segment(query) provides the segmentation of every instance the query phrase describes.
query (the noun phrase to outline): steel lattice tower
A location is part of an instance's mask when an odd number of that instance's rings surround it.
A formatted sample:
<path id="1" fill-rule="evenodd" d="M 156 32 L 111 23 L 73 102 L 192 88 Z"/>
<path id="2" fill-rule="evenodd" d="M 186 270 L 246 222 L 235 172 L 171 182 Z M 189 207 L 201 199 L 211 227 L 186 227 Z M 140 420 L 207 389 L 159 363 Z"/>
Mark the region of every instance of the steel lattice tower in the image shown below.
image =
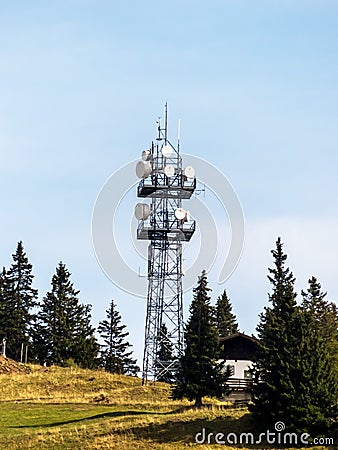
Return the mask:
<path id="1" fill-rule="evenodd" d="M 167 135 L 167 106 L 166 104 L 164 129 L 158 120 L 158 137 L 149 150 L 142 151 L 142 160 L 137 165 L 136 171 L 141 180 L 137 189 L 138 197 L 151 199 L 151 203 L 140 203 L 136 205 L 135 214 L 139 221 L 137 231 L 137 239 L 151 240 L 148 247 L 148 284 L 143 366 L 143 383 L 157 379 L 165 374 L 174 374 L 178 366 L 178 359 L 183 350 L 183 331 L 182 242 L 190 240 L 195 230 L 195 221 L 190 220 L 189 214 L 182 207 L 182 200 L 190 198 L 196 187 L 196 180 L 192 166 L 183 169 L 178 140 L 177 150 L 169 141 Z M 158 350 L 169 345 L 173 348 L 174 360 L 166 361 L 158 359 Z M 166 325 L 168 332 L 166 336 L 161 335 L 162 324 Z"/>

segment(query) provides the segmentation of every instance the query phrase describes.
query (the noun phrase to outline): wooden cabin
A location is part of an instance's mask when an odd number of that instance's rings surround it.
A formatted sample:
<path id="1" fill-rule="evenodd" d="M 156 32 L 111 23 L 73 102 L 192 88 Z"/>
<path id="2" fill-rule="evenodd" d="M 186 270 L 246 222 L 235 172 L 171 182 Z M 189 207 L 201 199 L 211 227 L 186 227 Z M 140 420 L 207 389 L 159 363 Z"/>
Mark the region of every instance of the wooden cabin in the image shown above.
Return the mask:
<path id="1" fill-rule="evenodd" d="M 219 344 L 221 348 L 220 357 L 220 362 L 225 361 L 225 365 L 230 367 L 231 373 L 227 383 L 230 389 L 230 393 L 227 397 L 231 400 L 251 400 L 252 373 L 253 361 L 255 353 L 257 352 L 258 342 L 256 338 L 247 335 L 243 333 L 236 333 L 229 336 L 219 338 Z"/>

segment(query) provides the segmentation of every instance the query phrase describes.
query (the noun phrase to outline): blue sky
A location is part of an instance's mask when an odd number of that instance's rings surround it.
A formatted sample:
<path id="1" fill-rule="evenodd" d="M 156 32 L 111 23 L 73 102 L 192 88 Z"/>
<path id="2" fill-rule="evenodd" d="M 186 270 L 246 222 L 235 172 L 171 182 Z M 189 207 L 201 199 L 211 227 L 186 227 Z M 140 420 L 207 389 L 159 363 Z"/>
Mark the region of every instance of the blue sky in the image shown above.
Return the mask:
<path id="1" fill-rule="evenodd" d="M 212 0 L 208 2 L 185 0 L 166 2 L 116 2 L 99 0 L 21 1 L 0 2 L 0 183 L 2 195 L 0 246 L 1 264 L 8 266 L 18 240 L 22 240 L 34 268 L 36 286 L 42 297 L 48 289 L 51 277 L 60 259 L 66 263 L 83 302 L 92 304 L 95 324 L 102 319 L 110 299 L 115 298 L 130 332 L 136 355 L 140 359 L 142 354 L 145 302 L 122 293 L 105 276 L 96 261 L 91 241 L 91 216 L 96 197 L 107 178 L 120 167 L 136 158 L 154 137 L 156 117 L 163 114 L 163 103 L 169 102 L 169 131 L 175 140 L 178 117 L 181 121 L 182 151 L 204 158 L 221 170 L 234 186 L 243 207 L 246 224 L 246 240 L 242 258 L 236 270 L 225 286 L 218 286 L 216 270 L 208 274 L 215 298 L 226 286 L 243 331 L 253 333 L 260 313 L 267 300 L 268 285 L 266 274 L 271 261 L 270 250 L 279 234 L 284 241 L 289 263 L 297 279 L 297 290 L 303 289 L 310 275 L 317 275 L 332 301 L 338 298 L 337 276 L 338 256 L 337 170 L 338 160 L 338 3 L 332 0 L 276 1 Z M 137 199 L 130 195 L 122 212 L 128 222 Z M 184 302 L 188 306 L 191 296 L 188 292 Z"/>

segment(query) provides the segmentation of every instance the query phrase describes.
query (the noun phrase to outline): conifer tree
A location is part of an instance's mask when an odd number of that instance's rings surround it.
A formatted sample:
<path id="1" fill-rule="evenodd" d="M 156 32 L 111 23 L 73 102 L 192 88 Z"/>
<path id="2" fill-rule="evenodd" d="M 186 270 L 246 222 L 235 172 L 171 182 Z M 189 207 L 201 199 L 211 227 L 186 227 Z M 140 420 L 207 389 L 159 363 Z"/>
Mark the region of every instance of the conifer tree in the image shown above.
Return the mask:
<path id="1" fill-rule="evenodd" d="M 307 291 L 302 291 L 302 310 L 309 312 L 313 320 L 313 325 L 315 333 L 320 335 L 328 344 L 333 346 L 333 354 L 336 354 L 337 350 L 338 326 L 338 319 L 337 308 L 335 304 L 326 300 L 325 298 L 327 294 L 321 291 L 321 285 L 315 277 L 311 277 L 308 281 L 309 285 Z"/>
<path id="2" fill-rule="evenodd" d="M 32 273 L 32 266 L 29 262 L 24 250 L 21 240 L 17 246 L 16 252 L 12 255 L 13 259 L 13 263 L 8 271 L 3 270 L 1 277 L 1 283 L 2 323 L 1 327 L 3 335 L 7 338 L 6 351 L 7 356 L 15 360 L 19 360 L 22 347 L 28 345 L 30 338 L 31 329 L 35 315 L 33 312 L 34 307 L 37 306 L 37 301 L 38 291 L 32 287 L 34 277 Z"/>
<path id="3" fill-rule="evenodd" d="M 94 329 L 90 323 L 91 318 L 90 311 L 90 306 L 81 304 L 78 297 L 79 291 L 75 290 L 73 284 L 70 279 L 71 275 L 64 264 L 60 262 L 56 269 L 56 273 L 53 275 L 51 284 L 52 288 L 43 299 L 38 321 L 35 326 L 34 335 L 34 346 L 37 359 L 42 363 L 52 364 L 64 366 L 71 360 L 83 367 L 94 367 L 97 360 L 98 346 L 94 337 Z"/>
<path id="4" fill-rule="evenodd" d="M 180 368 L 177 374 L 177 379 L 172 388 L 172 398 L 177 399 L 188 398 L 190 401 L 195 400 L 195 406 L 202 407 L 202 400 L 203 396 L 219 397 L 226 392 L 225 382 L 227 381 L 229 374 L 222 364 L 217 364 L 218 348 L 218 340 L 217 331 L 214 324 L 214 318 L 213 309 L 210 304 L 210 298 L 208 294 L 210 290 L 207 285 L 207 278 L 206 273 L 204 270 L 198 280 L 197 287 L 193 289 L 194 295 L 190 308 L 190 316 L 185 331 L 185 350 L 183 355 L 180 359 Z"/>
<path id="5" fill-rule="evenodd" d="M 302 339 L 300 343 L 301 356 L 298 380 L 299 386 L 299 392 L 295 401 L 296 406 L 298 405 L 299 421 L 303 429 L 308 425 L 308 430 L 317 433 L 326 432 L 335 419 L 338 412 L 337 408 L 338 388 L 338 373 L 337 369 L 338 353 L 338 317 L 335 305 L 325 300 L 326 294 L 321 291 L 321 285 L 314 276 L 309 281 L 308 292 L 302 291 L 301 320 Z"/>
<path id="6" fill-rule="evenodd" d="M 268 296 L 272 306 L 266 308 L 257 328 L 259 335 L 259 349 L 255 364 L 255 371 L 259 381 L 254 388 L 254 404 L 251 409 L 258 420 L 271 426 L 278 421 L 284 422 L 287 429 L 300 433 L 305 432 L 312 434 L 323 432 L 327 430 L 336 414 L 337 380 L 332 355 L 334 342 L 337 338 L 337 317 L 332 315 L 332 306 L 326 303 L 320 285 L 315 278 L 311 278 L 308 292 L 303 294 L 302 307 L 296 306 L 293 275 L 285 265 L 287 256 L 283 253 L 281 240 L 277 239 L 276 250 L 272 251 L 275 267 L 269 270 L 270 274 L 269 279 L 273 287 L 272 294 Z M 329 317 L 333 325 L 329 333 L 326 324 Z M 332 336 L 331 342 L 327 335 Z"/>
<path id="7" fill-rule="evenodd" d="M 161 362 L 158 364 L 158 368 L 159 374 L 156 378 L 156 380 L 168 383 L 172 383 L 173 379 L 174 379 L 171 373 L 168 371 L 164 373 L 161 373 L 161 369 L 164 365 L 162 364 L 169 365 L 172 363 L 174 359 L 173 350 L 173 346 L 168 336 L 168 330 L 166 324 L 163 322 L 159 332 L 160 334 L 160 343 L 159 348 L 157 354 L 157 360 Z"/>
<path id="8" fill-rule="evenodd" d="M 229 336 L 235 333 L 239 332 L 237 320 L 235 314 L 232 313 L 232 306 L 230 301 L 227 295 L 226 290 L 224 290 L 223 294 L 218 297 L 216 304 L 216 327 L 218 332 L 218 336 L 221 337 Z"/>
<path id="9" fill-rule="evenodd" d="M 75 363 L 84 368 L 93 369 L 97 368 L 99 364 L 99 353 L 100 347 L 95 336 L 95 329 L 91 323 L 92 318 L 91 315 L 91 310 L 92 306 L 87 304 L 88 305 L 79 304 L 76 325 L 74 332 L 74 356 L 72 357 Z"/>
<path id="10" fill-rule="evenodd" d="M 260 322 L 257 327 L 259 342 L 259 347 L 255 367 L 255 373 L 260 381 L 254 388 L 254 404 L 251 408 L 256 418 L 263 423 L 272 424 L 279 420 L 290 425 L 290 418 L 291 406 L 297 393 L 295 385 L 295 367 L 298 363 L 299 357 L 298 347 L 299 343 L 298 335 L 299 329 L 299 314 L 295 298 L 294 285 L 295 279 L 289 268 L 285 267 L 287 256 L 283 251 L 283 245 L 279 237 L 272 253 L 274 260 L 274 268 L 269 268 L 269 274 L 268 278 L 272 285 L 272 292 L 269 296 L 270 305 L 260 316 Z"/>
<path id="11" fill-rule="evenodd" d="M 121 325 L 121 316 L 117 310 L 114 300 L 111 300 L 109 307 L 106 311 L 106 319 L 100 322 L 98 327 L 98 331 L 103 339 L 104 343 L 102 346 L 101 355 L 101 363 L 106 370 L 113 373 L 131 375 L 136 376 L 140 369 L 136 364 L 136 360 L 132 358 L 131 359 L 132 351 L 127 351 L 132 345 L 124 339 L 130 334 L 128 332 L 124 332 L 126 325 Z"/>

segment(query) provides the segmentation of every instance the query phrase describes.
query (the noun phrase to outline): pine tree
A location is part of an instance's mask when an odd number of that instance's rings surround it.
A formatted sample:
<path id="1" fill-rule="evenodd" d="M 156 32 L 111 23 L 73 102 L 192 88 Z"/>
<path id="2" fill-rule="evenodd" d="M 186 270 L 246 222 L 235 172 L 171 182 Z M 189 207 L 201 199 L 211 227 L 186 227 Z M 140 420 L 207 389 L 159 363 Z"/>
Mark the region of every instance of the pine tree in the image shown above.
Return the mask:
<path id="1" fill-rule="evenodd" d="M 121 316 L 117 310 L 113 299 L 111 301 L 110 305 L 106 312 L 107 318 L 99 323 L 98 331 L 103 339 L 104 343 L 102 346 L 103 350 L 101 352 L 101 362 L 105 370 L 113 373 L 131 375 L 136 376 L 140 369 L 136 364 L 136 360 L 131 358 L 132 352 L 127 350 L 132 346 L 125 339 L 129 334 L 128 332 L 124 332 L 126 325 L 121 325 Z"/>
<path id="2" fill-rule="evenodd" d="M 310 423 L 308 429 L 313 432 L 325 432 L 333 422 L 338 412 L 337 408 L 338 388 L 338 374 L 337 370 L 338 352 L 338 317 L 335 305 L 325 300 L 326 294 L 321 291 L 321 285 L 314 276 L 309 281 L 309 287 L 307 292 L 302 291 L 303 301 L 301 307 L 303 338 L 300 343 L 301 351 L 301 369 L 299 377 L 300 392 L 295 402 L 302 408 L 299 412 L 301 426 L 305 428 Z"/>
<path id="3" fill-rule="evenodd" d="M 43 299 L 38 321 L 36 323 L 34 333 L 34 347 L 37 359 L 42 363 L 53 364 L 62 366 L 66 365 L 71 361 L 83 367 L 94 367 L 97 360 L 98 348 L 94 335 L 94 329 L 90 323 L 91 318 L 90 311 L 90 306 L 81 304 L 78 297 L 79 291 L 75 290 L 73 284 L 70 279 L 71 275 L 64 264 L 60 262 L 56 269 L 55 275 L 53 275 L 51 284 L 52 288 Z"/>
<path id="4" fill-rule="evenodd" d="M 227 295 L 226 290 L 224 290 L 223 294 L 218 297 L 216 305 L 216 326 L 218 333 L 219 337 L 229 336 L 235 333 L 239 333 L 238 325 L 236 317 L 232 312 L 232 306 L 230 301 Z"/>
<path id="5" fill-rule="evenodd" d="M 26 255 L 21 240 L 17 246 L 16 253 L 12 255 L 13 259 L 13 263 L 8 271 L 3 270 L 1 278 L 2 316 L 2 332 L 7 339 L 6 350 L 7 356 L 16 360 L 20 360 L 21 347 L 29 344 L 31 329 L 35 316 L 33 312 L 34 307 L 37 306 L 37 301 L 38 291 L 32 287 L 34 277 L 32 273 L 32 265 L 30 264 Z"/>
<path id="6" fill-rule="evenodd" d="M 160 343 L 159 348 L 157 352 L 157 359 L 160 363 L 158 364 L 158 368 L 159 374 L 156 378 L 156 380 L 161 382 L 172 383 L 174 378 L 172 374 L 168 371 L 161 373 L 161 368 L 162 370 L 163 365 L 168 366 L 172 363 L 174 359 L 173 350 L 173 346 L 168 336 L 168 331 L 167 327 L 164 322 L 161 327 L 159 332 L 160 336 Z"/>
<path id="7" fill-rule="evenodd" d="M 258 420 L 271 426 L 278 421 L 284 422 L 288 430 L 293 430 L 299 433 L 306 432 L 312 434 L 326 431 L 337 413 L 336 403 L 337 395 L 337 374 L 334 369 L 333 350 L 337 337 L 337 316 L 333 314 L 334 308 L 325 301 L 320 285 L 314 277 L 310 281 L 310 286 L 307 293 L 302 292 L 303 300 L 301 307 L 296 306 L 293 275 L 285 265 L 287 256 L 283 253 L 281 240 L 277 239 L 276 250 L 272 251 L 274 257 L 275 269 L 269 269 L 270 274 L 269 279 L 274 289 L 269 297 L 272 306 L 265 309 L 258 327 L 260 342 L 255 368 L 259 381 L 254 389 L 254 404 L 251 409 Z M 330 320 L 332 324 L 331 331 L 326 328 Z"/>
<path id="8" fill-rule="evenodd" d="M 295 279 L 290 269 L 285 267 L 287 256 L 283 252 L 281 239 L 277 238 L 276 249 L 271 251 L 274 258 L 274 269 L 268 268 L 270 274 L 268 278 L 272 285 L 272 294 L 268 294 L 271 307 L 266 307 L 260 318 L 260 322 L 257 327 L 259 341 L 259 349 L 255 363 L 255 373 L 260 381 L 254 388 L 254 404 L 251 409 L 258 420 L 263 423 L 272 424 L 279 420 L 288 424 L 292 421 L 291 414 L 291 406 L 297 394 L 295 377 L 299 358 L 298 338 L 299 328 L 299 312 L 296 304 L 294 288 Z"/>
<path id="9" fill-rule="evenodd" d="M 325 300 L 327 293 L 323 293 L 321 290 L 321 285 L 315 277 L 313 277 L 308 280 L 309 286 L 308 291 L 303 291 L 301 292 L 303 300 L 302 305 L 302 310 L 309 312 L 313 320 L 313 325 L 314 331 L 318 334 L 328 343 L 333 346 L 333 354 L 335 354 L 337 349 L 338 317 L 336 305 Z"/>
<path id="10" fill-rule="evenodd" d="M 195 406 L 202 407 L 202 400 L 203 396 L 219 397 L 226 392 L 226 388 L 225 384 L 229 375 L 222 364 L 217 364 L 218 346 L 218 340 L 217 331 L 214 325 L 214 320 L 213 309 L 210 304 L 210 298 L 208 294 L 210 290 L 207 285 L 207 277 L 204 270 L 198 280 L 197 287 L 193 289 L 194 295 L 190 308 L 190 316 L 185 331 L 185 350 L 183 355 L 180 359 L 180 368 L 177 374 L 177 379 L 172 388 L 172 398 L 177 399 L 188 398 L 190 401 L 195 400 Z"/>
<path id="11" fill-rule="evenodd" d="M 84 368 L 93 369 L 97 368 L 99 364 L 99 353 L 100 347 L 95 336 L 95 329 L 91 323 L 92 318 L 91 315 L 91 305 L 84 305 L 80 304 L 78 308 L 78 312 L 76 326 L 74 332 L 74 346 L 73 350 L 74 354 L 73 359 L 75 363 Z"/>

